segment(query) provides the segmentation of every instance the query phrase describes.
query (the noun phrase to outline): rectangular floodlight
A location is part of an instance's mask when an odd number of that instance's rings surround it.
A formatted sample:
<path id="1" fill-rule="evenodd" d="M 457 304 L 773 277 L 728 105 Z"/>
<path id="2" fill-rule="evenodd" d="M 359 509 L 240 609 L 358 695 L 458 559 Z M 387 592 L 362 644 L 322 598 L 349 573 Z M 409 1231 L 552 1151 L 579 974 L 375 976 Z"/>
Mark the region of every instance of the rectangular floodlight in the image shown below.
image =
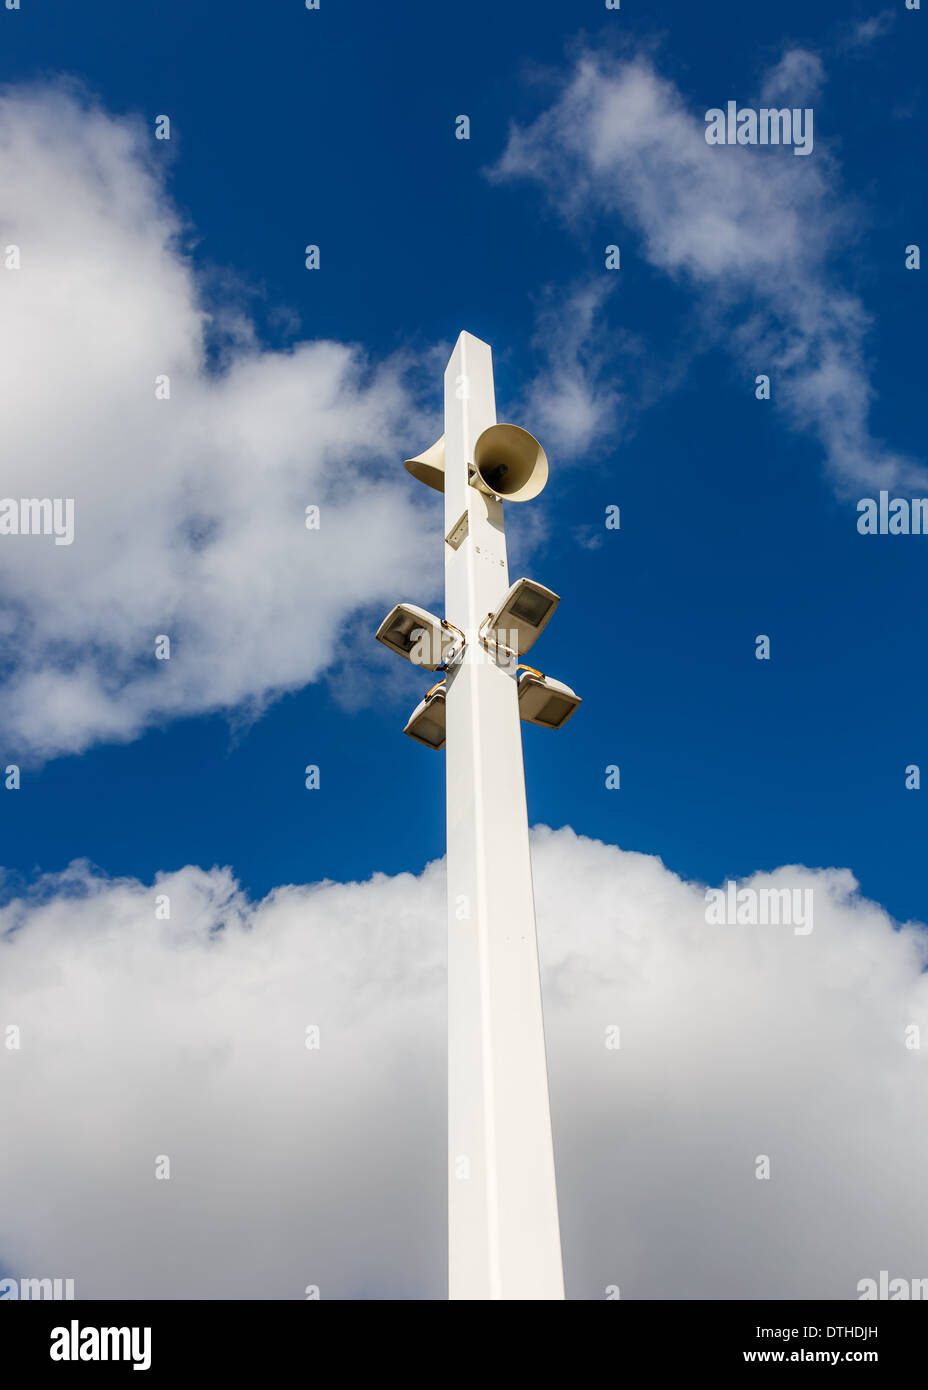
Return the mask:
<path id="1" fill-rule="evenodd" d="M 445 686 L 443 682 L 431 690 L 415 709 L 404 729 L 405 734 L 428 747 L 438 750 L 444 749 L 446 737 L 446 721 Z"/>
<path id="2" fill-rule="evenodd" d="M 393 608 L 381 624 L 376 633 L 376 639 L 396 653 L 427 670 L 436 670 L 443 662 L 454 644 L 454 632 L 446 627 L 442 620 L 430 612 L 412 604 L 402 603 Z"/>
<path id="3" fill-rule="evenodd" d="M 521 655 L 529 650 L 552 616 L 560 600 L 558 595 L 544 586 L 526 578 L 521 578 L 512 585 L 499 608 L 489 619 L 487 627 L 494 635 L 497 642 Z"/>
<path id="4" fill-rule="evenodd" d="M 535 672 L 526 671 L 518 677 L 518 699 L 521 719 L 546 728 L 560 729 L 577 709 L 582 701 L 570 687 L 563 683 Z"/>

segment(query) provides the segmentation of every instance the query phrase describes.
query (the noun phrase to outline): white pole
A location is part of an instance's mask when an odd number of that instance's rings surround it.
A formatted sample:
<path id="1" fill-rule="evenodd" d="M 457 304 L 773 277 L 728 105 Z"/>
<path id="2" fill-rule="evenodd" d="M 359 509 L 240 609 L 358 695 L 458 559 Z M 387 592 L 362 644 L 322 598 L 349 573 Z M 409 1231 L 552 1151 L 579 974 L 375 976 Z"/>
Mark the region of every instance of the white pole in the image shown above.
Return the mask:
<path id="1" fill-rule="evenodd" d="M 564 1299 L 564 1293 L 519 714 L 514 673 L 494 664 L 476 640 L 480 623 L 498 606 L 509 586 L 502 503 L 467 484 L 477 436 L 497 420 L 490 346 L 467 333 L 460 334 L 445 373 L 445 508 L 446 618 L 467 633 L 466 659 L 448 674 L 446 707 L 449 1012 L 449 1299 Z"/>

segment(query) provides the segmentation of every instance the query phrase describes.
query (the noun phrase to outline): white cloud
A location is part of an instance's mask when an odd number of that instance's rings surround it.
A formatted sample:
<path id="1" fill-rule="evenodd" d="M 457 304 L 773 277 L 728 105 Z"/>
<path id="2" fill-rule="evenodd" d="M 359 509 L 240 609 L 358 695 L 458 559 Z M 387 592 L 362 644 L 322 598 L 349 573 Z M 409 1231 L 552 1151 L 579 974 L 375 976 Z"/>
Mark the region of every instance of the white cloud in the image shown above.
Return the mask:
<path id="1" fill-rule="evenodd" d="M 765 103 L 782 103 L 790 107 L 807 105 L 819 94 L 826 77 L 823 63 L 816 53 L 800 48 L 790 48 L 785 51 L 780 60 L 765 77 L 762 86 L 762 98 Z"/>
<path id="2" fill-rule="evenodd" d="M 796 158 L 790 149 L 708 146 L 703 111 L 687 106 L 678 90 L 644 58 L 614 64 L 588 55 L 579 60 L 556 100 L 527 128 L 514 127 L 493 176 L 499 180 L 529 179 L 545 189 L 553 206 L 579 228 L 604 211 L 637 231 L 647 260 L 696 293 L 706 342 L 723 341 L 736 352 L 750 387 L 757 373 L 772 375 L 774 400 L 785 406 L 793 422 L 819 438 L 836 483 L 843 488 L 925 484 L 926 472 L 872 436 L 867 422 L 873 394 L 865 348 L 869 318 L 860 300 L 836 282 L 828 258 L 854 234 L 852 211 L 842 199 L 835 164 L 819 126 L 812 157 Z M 813 87 L 821 76 L 815 56 L 795 49 L 778 65 L 767 91 L 781 90 L 788 76 Z"/>
<path id="3" fill-rule="evenodd" d="M 896 17 L 896 12 L 891 9 L 887 9 L 854 24 L 847 42 L 849 46 L 869 46 L 875 39 L 885 36 L 893 27 Z"/>
<path id="4" fill-rule="evenodd" d="M 439 863 L 420 875 L 282 888 L 257 905 L 244 900 L 226 871 L 186 868 L 151 885 L 95 878 L 80 864 L 1 911 L 0 1040 L 8 1023 L 22 1029 L 21 1051 L 0 1047 L 0 1265 L 19 1276 L 76 1277 L 78 1296 L 301 1297 L 307 1283 L 319 1284 L 323 1297 L 443 1297 L 445 1292 L 444 879 Z M 783 927 L 708 926 L 702 889 L 681 881 L 657 860 L 558 831 L 533 833 L 561 1211 L 570 1296 L 597 1298 L 614 1282 L 626 1297 L 855 1297 L 858 1281 L 887 1269 L 900 1277 L 928 1277 L 923 1171 L 928 1129 L 927 1048 L 906 1050 L 905 1027 L 917 1023 L 928 1040 L 928 951 L 923 928 L 896 928 L 879 906 L 860 898 L 848 871 L 792 868 L 754 879 L 755 885 L 814 888 L 814 931 L 802 937 Z M 171 895 L 171 921 L 155 920 L 155 892 Z M 155 1181 L 155 1156 L 171 1157 L 171 1181 Z M 754 1178 L 756 1155 L 770 1155 L 770 1181 Z M 303 1046 L 308 1024 L 321 1027 L 319 1051 Z M 620 1026 L 621 1049 L 605 1049 L 605 1029 Z"/>
<path id="5" fill-rule="evenodd" d="M 615 435 L 621 398 L 615 383 L 617 345 L 610 342 L 600 314 L 613 282 L 603 279 L 576 285 L 563 292 L 549 288 L 536 305 L 536 327 L 533 343 L 543 359 L 520 411 L 547 448 L 558 453 L 559 458 L 569 460 L 588 454 L 591 448 L 601 440 Z"/>
<path id="6" fill-rule="evenodd" d="M 407 388 L 401 356 L 372 366 L 357 348 L 331 341 L 300 342 L 290 351 L 261 351 L 249 320 L 225 304 L 208 323 L 184 246 L 185 231 L 163 188 L 150 131 L 135 121 L 112 118 L 69 88 L 7 89 L 0 99 L 0 236 L 21 249 L 22 269 L 3 271 L 3 313 L 0 331 L 5 495 L 75 498 L 75 543 L 58 547 L 46 536 L 0 536 L 5 681 L 0 691 L 0 713 L 11 758 L 80 750 L 97 740 L 124 740 L 165 717 L 261 703 L 319 676 L 343 645 L 342 633 L 360 606 L 388 602 L 403 585 L 427 599 L 438 579 L 427 527 L 419 524 L 399 464 L 409 444 L 429 433 Z M 154 638 L 163 632 L 173 638 L 172 660 L 153 660 Z M 322 507 L 321 529 L 307 532 L 303 514 L 311 503 Z M 155 400 L 155 377 L 170 376 L 171 400 Z"/>

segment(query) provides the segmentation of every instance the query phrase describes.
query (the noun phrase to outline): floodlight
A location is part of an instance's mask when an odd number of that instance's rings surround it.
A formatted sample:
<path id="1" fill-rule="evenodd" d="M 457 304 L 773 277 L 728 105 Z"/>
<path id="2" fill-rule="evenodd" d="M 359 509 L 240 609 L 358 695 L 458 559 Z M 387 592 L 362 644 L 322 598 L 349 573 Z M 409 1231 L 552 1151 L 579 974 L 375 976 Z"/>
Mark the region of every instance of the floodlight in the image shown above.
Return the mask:
<path id="1" fill-rule="evenodd" d="M 518 677 L 518 700 L 521 719 L 546 728 L 560 729 L 580 705 L 582 699 L 568 686 L 529 667 L 521 667 Z"/>
<path id="2" fill-rule="evenodd" d="M 391 650 L 427 670 L 436 670 L 450 657 L 458 639 L 463 637 L 459 630 L 428 611 L 411 604 L 402 603 L 393 608 L 381 624 L 376 633 L 376 638 Z"/>
<path id="3" fill-rule="evenodd" d="M 445 684 L 443 680 L 432 688 L 416 708 L 405 726 L 404 733 L 428 747 L 439 751 L 445 746 L 446 732 Z"/>
<path id="4" fill-rule="evenodd" d="M 496 643 L 514 651 L 520 655 L 529 650 L 553 614 L 560 600 L 558 595 L 544 586 L 523 577 L 511 586 L 499 608 L 485 620 L 483 628 L 493 633 Z"/>

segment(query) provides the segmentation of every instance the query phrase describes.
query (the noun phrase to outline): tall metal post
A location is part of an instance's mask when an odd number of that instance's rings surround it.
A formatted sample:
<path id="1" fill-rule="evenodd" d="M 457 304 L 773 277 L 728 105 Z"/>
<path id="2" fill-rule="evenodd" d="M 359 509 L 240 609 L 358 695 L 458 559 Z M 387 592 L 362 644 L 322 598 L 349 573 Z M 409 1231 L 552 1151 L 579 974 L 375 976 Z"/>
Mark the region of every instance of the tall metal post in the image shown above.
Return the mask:
<path id="1" fill-rule="evenodd" d="M 564 1292 L 517 689 L 514 673 L 495 661 L 476 640 L 481 622 L 499 605 L 509 586 L 502 503 L 467 483 L 477 436 L 497 421 L 490 346 L 466 332 L 459 336 L 445 373 L 445 532 L 446 618 L 467 634 L 466 658 L 448 673 L 446 710 L 449 1011 L 449 1298 L 454 1299 L 563 1299 Z"/>

